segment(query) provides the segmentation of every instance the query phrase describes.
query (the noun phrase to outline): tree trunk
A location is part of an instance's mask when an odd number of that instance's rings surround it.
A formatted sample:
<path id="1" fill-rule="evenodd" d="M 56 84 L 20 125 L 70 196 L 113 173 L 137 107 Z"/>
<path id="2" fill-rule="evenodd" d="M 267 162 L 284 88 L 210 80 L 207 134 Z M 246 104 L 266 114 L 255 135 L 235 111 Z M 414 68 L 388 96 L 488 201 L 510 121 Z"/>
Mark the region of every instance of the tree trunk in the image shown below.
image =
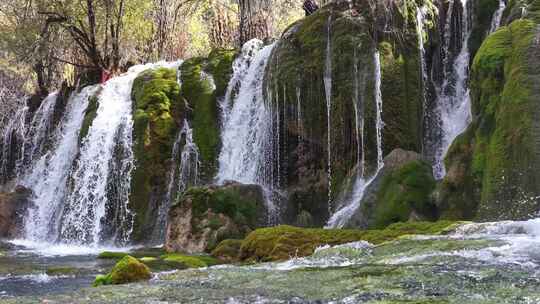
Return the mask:
<path id="1" fill-rule="evenodd" d="M 272 8 L 269 0 L 239 0 L 240 20 L 239 29 L 240 43 L 243 44 L 253 38 L 264 39 L 270 36 L 271 30 L 271 25 L 269 21 L 269 17 Z"/>

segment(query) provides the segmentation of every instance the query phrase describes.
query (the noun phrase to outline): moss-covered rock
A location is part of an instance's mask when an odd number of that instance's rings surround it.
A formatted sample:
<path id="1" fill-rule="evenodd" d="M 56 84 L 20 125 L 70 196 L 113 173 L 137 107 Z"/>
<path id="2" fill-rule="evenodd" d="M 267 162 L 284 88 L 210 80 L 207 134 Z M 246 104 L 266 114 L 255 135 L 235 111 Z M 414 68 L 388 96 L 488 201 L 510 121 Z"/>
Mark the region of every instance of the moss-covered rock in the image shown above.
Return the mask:
<path id="1" fill-rule="evenodd" d="M 500 29 L 485 40 L 474 60 L 471 76 L 471 95 L 474 120 L 466 133 L 456 140 L 449 151 L 446 163 L 450 175 L 444 180 L 439 193 L 444 218 L 452 218 L 465 214 L 469 218 L 475 218 L 480 220 L 525 219 L 534 216 L 540 208 L 539 196 L 540 192 L 540 171 L 538 166 L 540 159 L 540 143 L 537 139 L 540 135 L 540 45 L 540 30 L 537 23 L 530 19 L 522 19 Z M 463 211 L 465 207 L 473 210 Z"/>
<path id="2" fill-rule="evenodd" d="M 343 226 L 350 228 L 373 229 L 381 229 L 393 223 L 411 221 L 427 221 L 436 220 L 438 216 L 437 209 L 431 197 L 436 185 L 433 175 L 431 165 L 424 160 L 422 156 L 413 152 L 396 149 L 384 159 L 384 166 L 366 187 L 361 202 L 357 202 L 360 207 Z"/>
<path id="3" fill-rule="evenodd" d="M 149 268 L 145 265 L 136 259 L 130 256 L 126 256 L 120 260 L 107 275 L 98 275 L 95 280 L 93 286 L 107 285 L 116 284 L 123 284 L 147 280 L 151 279 L 151 273 Z"/>
<path id="4" fill-rule="evenodd" d="M 433 223 L 427 222 L 398 223 L 390 226 L 383 230 L 358 230 L 336 229 L 311 229 L 299 228 L 291 226 L 280 226 L 269 228 L 264 228 L 256 230 L 248 235 L 242 243 L 240 256 L 242 260 L 257 261 L 270 261 L 285 260 L 297 256 L 299 257 L 311 255 L 317 247 L 325 245 L 336 245 L 359 241 L 365 241 L 375 244 L 379 244 L 388 241 L 394 240 L 401 236 L 415 234 L 421 234 L 432 235 L 444 233 L 457 224 L 455 222 L 443 221 Z"/>
<path id="5" fill-rule="evenodd" d="M 408 2 L 404 7 L 400 1 L 377 2 L 375 11 L 367 1 L 354 1 L 354 6 L 359 14 L 355 15 L 346 2 L 332 2 L 311 15 L 292 25 L 286 30 L 272 52 L 266 73 L 266 97 L 274 110 L 275 129 L 279 131 L 279 159 L 275 160 L 274 169 L 276 181 L 287 187 L 288 203 L 284 211 L 284 222 L 294 224 L 301 213 L 306 212 L 311 215 L 313 225 L 322 226 L 335 206 L 328 206 L 329 199 L 334 200 L 362 157 L 366 160 L 366 174 L 372 174 L 376 168 L 377 156 L 375 84 L 376 65 L 375 52 L 379 53 L 382 72 L 383 118 L 385 125 L 383 132 L 384 155 L 399 147 L 420 152 L 422 140 L 422 114 L 423 96 L 416 23 L 416 9 L 429 1 Z M 324 78 L 331 75 L 331 89 L 329 117 Z"/>
<path id="6" fill-rule="evenodd" d="M 132 181 L 130 199 L 130 208 L 135 212 L 134 235 L 135 239 L 142 239 L 151 232 L 160 202 L 164 201 L 164 196 L 167 191 L 167 173 L 171 164 L 169 160 L 176 134 L 179 128 L 179 122 L 185 111 L 185 105 L 180 98 L 180 88 L 177 82 L 176 72 L 174 69 L 160 68 L 143 71 L 134 81 L 132 90 L 134 127 L 133 131 L 134 145 L 133 149 L 136 162 L 136 166 L 132 174 Z"/>
<path id="7" fill-rule="evenodd" d="M 217 258 L 222 261 L 229 262 L 234 262 L 239 259 L 240 251 L 242 243 L 242 240 L 232 239 L 228 239 L 220 242 L 218 245 L 211 253 L 212 256 Z"/>
<path id="8" fill-rule="evenodd" d="M 163 261 L 175 264 L 179 264 L 185 268 L 198 268 L 211 266 L 219 264 L 219 261 L 213 257 L 200 255 L 202 256 L 185 255 L 176 253 L 170 253 L 160 257 Z"/>
<path id="9" fill-rule="evenodd" d="M 192 110 L 191 116 L 194 140 L 200 152 L 201 163 L 200 176 L 202 182 L 209 182 L 214 178 L 217 168 L 217 160 L 220 146 L 219 127 L 219 110 L 218 99 L 224 96 L 230 78 L 232 73 L 232 63 L 236 52 L 233 50 L 213 50 L 207 58 L 198 57 L 189 59 L 184 62 L 181 68 L 182 92 L 182 96 L 188 103 Z"/>
<path id="10" fill-rule="evenodd" d="M 182 252 L 195 253 L 212 251 L 221 240 L 236 238 L 242 238 L 254 229 L 262 226 L 265 222 L 264 197 L 262 187 L 255 185 L 228 184 L 223 186 L 213 186 L 194 188 L 189 189 L 183 196 L 178 203 L 172 207 L 169 213 L 169 217 L 165 247 L 168 252 Z"/>
<path id="11" fill-rule="evenodd" d="M 82 143 L 82 141 L 88 134 L 88 132 L 94 120 L 97 116 L 97 111 L 99 107 L 99 95 L 103 87 L 100 87 L 89 99 L 87 109 L 86 107 L 85 113 L 82 124 L 79 134 L 79 143 Z"/>

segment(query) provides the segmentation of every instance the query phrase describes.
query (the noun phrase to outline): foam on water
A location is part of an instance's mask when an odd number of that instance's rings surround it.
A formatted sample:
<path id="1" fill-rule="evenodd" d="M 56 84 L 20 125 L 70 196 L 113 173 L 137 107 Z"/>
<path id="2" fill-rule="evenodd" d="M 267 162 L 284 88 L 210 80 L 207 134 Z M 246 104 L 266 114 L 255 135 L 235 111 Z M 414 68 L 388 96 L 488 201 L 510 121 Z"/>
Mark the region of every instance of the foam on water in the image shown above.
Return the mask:
<path id="1" fill-rule="evenodd" d="M 46 257 L 67 256 L 78 256 L 97 255 L 102 252 L 106 251 L 115 252 L 127 252 L 138 247 L 121 247 L 109 246 L 87 245 L 88 246 L 59 243 L 52 244 L 48 242 L 42 242 L 23 239 L 15 239 L 13 240 L 5 241 L 11 244 L 23 248 L 18 248 L 17 251 L 23 253 L 31 253 Z"/>

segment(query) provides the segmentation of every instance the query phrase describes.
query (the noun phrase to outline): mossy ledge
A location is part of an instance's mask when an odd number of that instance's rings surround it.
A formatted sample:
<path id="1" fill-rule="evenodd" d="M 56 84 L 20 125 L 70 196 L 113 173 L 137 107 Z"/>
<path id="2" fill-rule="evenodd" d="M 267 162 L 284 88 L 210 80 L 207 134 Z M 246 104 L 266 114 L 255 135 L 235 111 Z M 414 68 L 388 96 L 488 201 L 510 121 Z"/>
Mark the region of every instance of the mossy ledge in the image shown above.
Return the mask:
<path id="1" fill-rule="evenodd" d="M 180 102 L 180 89 L 176 77 L 176 70 L 164 68 L 152 69 L 143 72 L 134 80 L 132 92 L 134 120 L 133 137 L 135 142 L 133 149 L 136 162 L 136 167 L 133 173 L 130 200 L 130 207 L 136 214 L 134 230 L 134 236 L 136 240 L 141 239 L 152 230 L 154 220 L 156 217 L 154 213 L 166 190 L 167 184 L 167 174 L 170 165 L 169 158 L 174 143 L 174 139 L 179 127 L 179 121 L 185 112 L 184 103 Z"/>
<path id="2" fill-rule="evenodd" d="M 397 223 L 381 230 L 361 230 L 300 228 L 296 227 L 283 225 L 275 227 L 258 229 L 249 234 L 241 244 L 240 259 L 244 261 L 256 262 L 280 261 L 289 259 L 293 257 L 311 256 L 317 247 L 325 245 L 336 245 L 359 241 L 367 241 L 375 245 L 394 240 L 402 236 L 409 235 L 432 235 L 443 234 L 462 223 L 449 221 L 440 221 L 438 222 L 419 222 Z"/>

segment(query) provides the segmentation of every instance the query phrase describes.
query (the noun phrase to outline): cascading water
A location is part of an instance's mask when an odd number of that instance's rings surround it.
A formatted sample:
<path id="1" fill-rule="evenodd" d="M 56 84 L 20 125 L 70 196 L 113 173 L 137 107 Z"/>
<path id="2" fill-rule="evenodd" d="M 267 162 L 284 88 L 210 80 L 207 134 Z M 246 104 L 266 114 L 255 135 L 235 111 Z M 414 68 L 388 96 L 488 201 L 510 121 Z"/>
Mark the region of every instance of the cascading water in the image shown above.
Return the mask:
<path id="1" fill-rule="evenodd" d="M 495 12 L 492 18 L 492 20 L 489 32 L 490 34 L 495 32 L 500 26 L 502 18 L 502 16 L 506 7 L 506 1 L 504 0 L 499 0 L 499 5 L 498 9 Z"/>
<path id="2" fill-rule="evenodd" d="M 0 181 L 2 184 L 7 182 L 9 178 L 18 179 L 30 168 L 33 162 L 45 153 L 50 136 L 54 130 L 54 114 L 58 96 L 58 92 L 49 94 L 41 103 L 39 107 L 33 114 L 30 121 L 28 115 L 29 108 L 25 107 L 21 108 L 10 121 L 2 135 L 2 150 L 0 151 L 1 169 L 2 177 Z"/>
<path id="3" fill-rule="evenodd" d="M 16 164 L 23 158 L 24 152 L 24 143 L 26 140 L 26 118 L 29 108 L 25 106 L 17 111 L 13 118 L 8 123 L 2 134 L 2 147 L 0 157 L 1 162 L 0 171 L 0 180 L 1 184 L 7 183 L 17 172 Z"/>
<path id="4" fill-rule="evenodd" d="M 436 87 L 436 111 L 439 118 L 441 138 L 435 143 L 434 160 L 434 175 L 436 179 L 441 179 L 446 175 L 443 161 L 445 155 L 453 140 L 466 129 L 471 120 L 471 112 L 468 79 L 470 56 L 468 44 L 469 38 L 472 32 L 472 28 L 470 24 L 471 14 L 467 0 L 459 0 L 463 8 L 461 19 L 461 23 L 456 33 L 452 33 L 453 28 L 452 25 L 453 20 L 452 14 L 456 11 L 452 9 L 453 1 L 449 5 L 448 16 L 445 27 L 443 52 L 444 54 L 443 67 L 444 79 L 441 86 Z M 459 35 L 460 52 L 455 59 L 450 59 L 452 46 L 450 38 L 452 34 Z"/>
<path id="5" fill-rule="evenodd" d="M 230 180 L 248 184 L 257 184 L 268 190 L 271 186 L 268 176 L 265 176 L 265 158 L 272 121 L 271 116 L 263 97 L 263 82 L 265 68 L 274 45 L 270 45 L 262 48 L 255 54 L 249 65 L 246 75 L 241 80 L 235 75 L 229 84 L 228 92 L 232 92 L 239 82 L 238 93 L 234 96 L 228 94 L 226 103 L 233 106 L 227 116 L 221 136 L 222 140 L 222 148 L 219 158 L 219 169 L 216 180 L 220 183 Z M 269 212 L 272 213 L 275 208 L 271 200 L 267 200 Z M 235 74 L 242 71 L 235 69 Z"/>
<path id="6" fill-rule="evenodd" d="M 330 15 L 327 22 L 327 39 L 325 61 L 325 68 L 323 78 L 327 111 L 327 162 L 328 195 L 328 204 L 329 214 L 333 213 L 332 212 L 332 168 L 332 164 L 331 133 L 331 118 L 332 96 L 332 61 L 331 38 L 331 28 L 332 16 Z"/>
<path id="7" fill-rule="evenodd" d="M 80 93 L 73 94 L 69 99 L 64 118 L 55 135 L 56 140 L 54 144 L 56 148 L 43 155 L 36 163 L 28 174 L 21 178 L 21 184 L 33 190 L 33 200 L 35 207 L 30 209 L 25 220 L 25 235 L 27 239 L 42 241 L 46 240 L 53 241 L 57 234 L 58 215 L 66 193 L 66 185 L 71 166 L 78 152 L 78 138 L 85 111 L 88 105 L 89 97 L 95 93 L 97 87 L 93 86 L 84 88 Z"/>
<path id="8" fill-rule="evenodd" d="M 425 43 L 424 38 L 424 33 L 427 9 L 425 6 L 417 8 L 416 19 L 416 28 L 418 39 L 418 43 L 421 74 L 422 88 L 422 116 L 425 120 L 428 104 L 428 98 L 427 94 L 428 80 L 427 67 L 426 58 L 426 54 L 424 46 Z M 424 143 L 422 146 L 422 150 L 424 150 Z"/>
<path id="9" fill-rule="evenodd" d="M 36 157 L 40 157 L 44 152 L 46 147 L 46 143 L 52 132 L 53 126 L 53 120 L 55 107 L 58 99 L 58 93 L 56 92 L 51 94 L 43 100 L 33 117 L 28 129 L 26 137 L 29 140 L 23 145 L 25 146 L 24 150 L 28 151 L 25 156 L 24 164 L 31 164 Z"/>
<path id="10" fill-rule="evenodd" d="M 134 167 L 134 158 L 132 148 L 132 130 L 133 126 L 131 93 L 133 82 L 139 73 L 147 69 L 162 67 L 174 68 L 178 67 L 178 63 L 161 63 L 134 66 L 126 73 L 110 80 L 104 85 L 99 97 L 99 106 L 94 120 L 81 144 L 79 156 L 71 170 L 71 176 L 68 185 L 70 191 L 65 200 L 59 223 L 59 238 L 63 241 L 82 244 L 97 244 L 106 241 L 123 244 L 128 241 L 132 228 L 133 216 L 128 207 L 128 198 L 130 193 L 131 177 L 131 172 Z"/>
<path id="11" fill-rule="evenodd" d="M 375 125 L 377 140 L 377 165 L 375 173 L 369 178 L 365 177 L 364 119 L 364 94 L 365 80 L 360 78 L 357 61 L 355 62 L 354 73 L 354 84 L 355 90 L 353 104 L 355 108 L 356 124 L 357 142 L 359 154 L 357 166 L 357 170 L 351 194 L 345 197 L 345 202 L 341 204 L 343 206 L 331 216 L 325 227 L 328 228 L 342 228 L 355 213 L 358 209 L 363 198 L 365 190 L 373 181 L 384 165 L 383 160 L 382 137 L 382 131 L 384 124 L 382 117 L 382 110 L 383 102 L 381 89 L 382 77 L 380 58 L 380 53 L 376 50 L 374 54 L 374 71 L 375 85 L 374 92 L 377 115 Z M 364 78 L 366 73 L 361 73 Z"/>
<path id="12" fill-rule="evenodd" d="M 184 120 L 182 129 L 179 131 L 174 144 L 171 157 L 172 163 L 168 176 L 168 186 L 165 200 L 160 206 L 158 212 L 158 218 L 156 222 L 153 239 L 157 241 L 163 242 L 167 220 L 167 214 L 172 203 L 177 200 L 182 193 L 190 187 L 199 184 L 199 173 L 200 161 L 199 150 L 193 139 L 193 130 L 190 126 L 187 120 Z"/>

